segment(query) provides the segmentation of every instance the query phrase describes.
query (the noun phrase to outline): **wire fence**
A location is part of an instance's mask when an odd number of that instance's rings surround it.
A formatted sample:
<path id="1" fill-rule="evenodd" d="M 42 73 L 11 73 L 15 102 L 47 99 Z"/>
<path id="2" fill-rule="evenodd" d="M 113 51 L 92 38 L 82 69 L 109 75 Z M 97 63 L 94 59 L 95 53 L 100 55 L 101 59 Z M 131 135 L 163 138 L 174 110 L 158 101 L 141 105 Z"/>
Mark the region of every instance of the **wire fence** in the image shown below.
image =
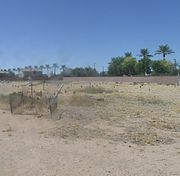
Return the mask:
<path id="1" fill-rule="evenodd" d="M 180 85 L 180 73 L 178 71 L 178 77 L 177 75 L 178 82 L 179 87 Z"/>
<path id="2" fill-rule="evenodd" d="M 23 113 L 21 112 L 28 113 L 34 113 L 38 114 L 43 112 L 47 112 L 51 115 L 49 116 L 52 117 L 56 114 L 57 114 L 58 108 L 58 96 L 62 89 L 63 85 L 58 84 L 58 88 L 55 92 L 50 94 L 48 91 L 44 91 L 44 89 L 45 81 L 38 83 L 34 83 L 31 81 L 23 85 L 22 86 L 22 90 L 18 92 L 11 93 L 9 96 L 9 100 L 10 110 L 12 114 L 19 113 Z M 40 91 L 36 91 L 34 87 L 42 84 L 42 90 Z"/>

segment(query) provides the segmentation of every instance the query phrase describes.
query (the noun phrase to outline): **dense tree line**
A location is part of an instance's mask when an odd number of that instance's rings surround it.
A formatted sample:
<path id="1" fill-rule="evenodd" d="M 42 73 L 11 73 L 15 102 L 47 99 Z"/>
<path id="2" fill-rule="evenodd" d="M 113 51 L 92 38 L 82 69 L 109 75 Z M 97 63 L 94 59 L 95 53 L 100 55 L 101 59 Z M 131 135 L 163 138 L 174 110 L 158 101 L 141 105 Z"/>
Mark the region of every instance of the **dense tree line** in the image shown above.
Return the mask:
<path id="1" fill-rule="evenodd" d="M 76 67 L 78 68 L 70 69 L 64 69 L 64 71 L 60 74 L 63 76 L 79 77 L 92 77 L 97 76 L 99 75 L 98 71 L 94 68 L 90 67 L 84 67 L 86 68 L 80 67 Z"/>
<path id="2" fill-rule="evenodd" d="M 139 60 L 132 56 L 132 53 L 128 52 L 124 54 L 126 55 L 119 57 L 121 56 L 111 58 L 111 62 L 109 63 L 108 70 L 108 74 L 112 76 L 118 76 L 129 75 L 127 76 L 136 75 L 150 75 L 148 74 L 155 75 L 172 75 L 177 74 L 178 68 L 176 63 L 177 62 L 173 63 L 170 61 L 166 60 L 166 56 L 170 54 L 174 53 L 174 51 L 170 49 L 171 48 L 167 45 L 160 45 L 158 50 L 156 51 L 154 55 L 158 55 L 156 54 L 162 55 L 163 58 L 159 60 L 152 60 L 153 55 L 149 53 L 151 52 L 146 48 L 140 50 L 140 54 L 138 55 L 139 59 Z"/>
<path id="3" fill-rule="evenodd" d="M 49 65 L 49 64 L 37 66 L 32 66 L 30 65 L 23 68 L 3 69 L 0 70 L 3 71 L 7 71 L 11 74 L 20 74 L 23 70 L 40 71 L 42 72 L 44 76 L 54 77 L 59 76 L 85 77 L 102 76 L 119 76 L 128 75 L 126 76 L 140 75 L 144 76 L 149 75 L 176 75 L 179 71 L 180 73 L 180 65 L 177 64 L 175 59 L 174 62 L 168 60 L 166 57 L 174 52 L 167 44 L 165 45 L 160 45 L 158 49 L 155 52 L 153 56 L 150 52 L 148 48 L 140 49 L 140 53 L 135 57 L 133 56 L 131 52 L 127 52 L 122 56 L 112 57 L 111 60 L 108 64 L 108 70 L 104 72 L 104 68 L 103 66 L 103 71 L 99 73 L 94 66 L 94 68 L 90 67 L 85 67 L 67 68 L 66 65 L 59 65 L 56 63 Z M 162 56 L 162 58 L 158 60 L 154 60 L 152 59 L 154 55 L 163 55 Z"/>

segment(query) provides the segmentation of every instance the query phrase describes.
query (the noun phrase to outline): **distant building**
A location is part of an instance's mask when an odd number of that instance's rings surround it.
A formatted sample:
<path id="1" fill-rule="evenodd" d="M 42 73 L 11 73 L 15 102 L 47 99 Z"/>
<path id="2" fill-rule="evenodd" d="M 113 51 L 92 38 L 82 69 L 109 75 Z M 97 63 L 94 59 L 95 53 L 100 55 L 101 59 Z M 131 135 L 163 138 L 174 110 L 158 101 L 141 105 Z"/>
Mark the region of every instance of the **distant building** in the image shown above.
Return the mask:
<path id="1" fill-rule="evenodd" d="M 14 73 L 13 75 L 11 72 L 3 70 L 0 70 L 0 80 L 5 80 L 10 79 L 14 77 Z"/>
<path id="2" fill-rule="evenodd" d="M 43 77 L 43 74 L 41 69 L 37 68 L 26 68 L 22 69 L 22 77 L 25 78 L 30 78 L 34 79 Z"/>

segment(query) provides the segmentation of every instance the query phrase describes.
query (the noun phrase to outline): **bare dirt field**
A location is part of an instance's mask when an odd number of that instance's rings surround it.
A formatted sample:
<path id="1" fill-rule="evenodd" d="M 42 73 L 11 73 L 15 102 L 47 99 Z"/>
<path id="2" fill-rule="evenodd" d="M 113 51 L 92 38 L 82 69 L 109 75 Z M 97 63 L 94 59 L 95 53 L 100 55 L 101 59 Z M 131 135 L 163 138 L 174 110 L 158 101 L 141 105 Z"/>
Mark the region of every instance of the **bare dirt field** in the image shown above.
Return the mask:
<path id="1" fill-rule="evenodd" d="M 8 97 L 9 93 L 29 89 L 22 86 L 24 82 L 6 82 L 0 83 L 0 176 L 86 176 L 176 176 L 180 175 L 180 87 L 173 85 L 165 85 L 141 83 L 121 83 L 121 81 L 66 80 L 62 81 L 64 85 L 61 92 L 58 97 L 58 105 L 56 113 L 50 117 L 48 109 L 36 107 L 36 110 L 31 115 L 24 105 L 24 110 L 13 114 L 10 113 Z M 56 91 L 59 83 L 55 81 L 47 82 L 43 91 L 42 85 L 38 84 L 33 87 L 34 93 L 41 91 L 43 93 L 50 94 Z"/>

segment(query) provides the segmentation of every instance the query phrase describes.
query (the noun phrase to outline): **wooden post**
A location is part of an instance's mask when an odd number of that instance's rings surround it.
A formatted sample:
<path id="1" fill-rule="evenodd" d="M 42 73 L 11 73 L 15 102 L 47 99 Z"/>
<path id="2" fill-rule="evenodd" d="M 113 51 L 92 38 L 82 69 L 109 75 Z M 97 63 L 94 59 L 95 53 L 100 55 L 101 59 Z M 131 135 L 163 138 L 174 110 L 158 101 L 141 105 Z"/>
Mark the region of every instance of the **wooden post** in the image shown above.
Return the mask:
<path id="1" fill-rule="evenodd" d="M 33 93 L 33 87 L 32 80 L 30 81 L 31 93 L 31 102 L 32 108 L 34 106 Z"/>
<path id="2" fill-rule="evenodd" d="M 11 114 L 13 114 L 12 99 L 10 94 L 9 96 L 9 101 Z"/>
<path id="3" fill-rule="evenodd" d="M 50 113 L 51 119 L 52 117 L 52 108 L 51 101 L 51 97 L 49 97 L 48 100 Z"/>
<path id="4" fill-rule="evenodd" d="M 178 71 L 178 78 L 177 76 L 178 80 L 178 86 L 180 86 L 180 75 Z"/>
<path id="5" fill-rule="evenodd" d="M 43 81 L 43 90 L 45 90 L 45 78 Z"/>

